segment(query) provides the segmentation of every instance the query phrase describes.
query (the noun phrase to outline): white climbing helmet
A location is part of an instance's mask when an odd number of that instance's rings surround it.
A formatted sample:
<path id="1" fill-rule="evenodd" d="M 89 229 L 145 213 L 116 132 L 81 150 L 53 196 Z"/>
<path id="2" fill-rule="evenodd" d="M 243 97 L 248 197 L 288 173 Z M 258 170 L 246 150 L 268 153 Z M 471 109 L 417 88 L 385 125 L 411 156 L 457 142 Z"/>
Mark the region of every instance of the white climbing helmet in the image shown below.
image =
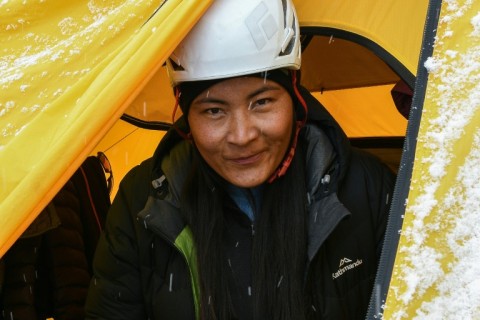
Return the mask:
<path id="1" fill-rule="evenodd" d="M 167 70 L 173 87 L 182 82 L 226 78 L 282 68 L 299 69 L 301 62 L 301 55 L 299 26 L 295 9 L 291 0 L 216 0 L 174 51 L 167 61 Z"/>

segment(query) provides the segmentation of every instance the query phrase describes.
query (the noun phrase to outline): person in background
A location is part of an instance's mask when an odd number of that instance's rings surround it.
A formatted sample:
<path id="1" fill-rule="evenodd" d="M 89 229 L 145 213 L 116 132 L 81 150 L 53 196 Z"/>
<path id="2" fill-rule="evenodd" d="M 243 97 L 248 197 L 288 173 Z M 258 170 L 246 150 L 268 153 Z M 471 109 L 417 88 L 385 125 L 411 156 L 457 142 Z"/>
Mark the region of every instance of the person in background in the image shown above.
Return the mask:
<path id="1" fill-rule="evenodd" d="M 391 90 L 391 95 L 395 105 L 400 114 L 408 121 L 411 108 L 413 97 L 413 90 L 409 87 L 405 81 L 399 80 L 394 86 Z"/>
<path id="2" fill-rule="evenodd" d="M 299 84 L 301 57 L 299 28 L 294 6 L 290 0 L 278 1 L 245 0 L 239 1 L 216 0 L 168 59 L 167 69 L 183 115 L 161 141 L 153 157 L 131 170 L 123 180 L 108 215 L 106 228 L 97 248 L 86 307 L 87 319 L 362 319 L 367 312 L 386 226 L 395 178 L 394 174 L 374 157 L 353 148 L 337 123 L 311 94 Z"/>

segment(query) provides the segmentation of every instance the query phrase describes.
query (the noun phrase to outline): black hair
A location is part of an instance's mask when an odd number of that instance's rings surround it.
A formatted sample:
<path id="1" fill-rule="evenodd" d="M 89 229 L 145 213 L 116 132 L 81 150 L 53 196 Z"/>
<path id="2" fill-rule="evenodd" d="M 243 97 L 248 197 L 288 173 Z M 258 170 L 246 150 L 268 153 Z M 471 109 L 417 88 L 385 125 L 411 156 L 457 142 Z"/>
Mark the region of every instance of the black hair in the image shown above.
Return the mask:
<path id="1" fill-rule="evenodd" d="M 187 115 L 192 102 L 199 94 L 216 84 L 229 78 L 222 78 L 220 79 L 216 79 L 184 82 L 177 85 L 176 89 L 179 89 L 180 94 L 177 100 L 184 115 Z M 294 101 L 296 100 L 296 95 L 293 88 L 291 72 L 296 72 L 298 79 L 300 76 L 300 71 L 283 69 L 275 69 L 267 71 L 250 74 L 238 77 L 257 77 L 275 81 L 286 89 L 289 93 Z"/>
<path id="2" fill-rule="evenodd" d="M 307 258 L 307 193 L 305 179 L 305 160 L 304 149 L 301 141 L 299 141 L 295 155 L 285 175 L 275 180 L 265 188 L 261 214 L 257 223 L 252 254 L 253 268 L 254 308 L 255 319 L 304 319 L 304 303 L 303 280 Z"/>
<path id="3" fill-rule="evenodd" d="M 204 161 L 196 149 L 194 155 L 194 163 L 181 195 L 181 211 L 191 230 L 194 238 L 196 250 L 200 284 L 200 297 L 199 301 L 201 308 L 200 313 L 201 319 L 230 319 L 232 307 L 231 298 L 227 287 L 226 258 L 223 249 L 223 237 L 226 225 L 223 209 L 224 189 L 219 186 L 221 180 Z"/>
<path id="4" fill-rule="evenodd" d="M 255 319 L 305 319 L 303 281 L 307 256 L 307 224 L 305 169 L 305 157 L 302 142 L 299 140 L 295 155 L 285 175 L 275 180 L 264 188 L 261 212 L 257 219 L 252 251 L 253 311 Z M 200 284 L 201 319 L 230 319 L 233 315 L 232 299 L 229 290 L 227 278 L 228 266 L 223 245 L 226 228 L 226 222 L 224 214 L 224 202 L 227 196 L 222 185 L 224 181 L 210 168 L 196 150 L 193 166 L 182 193 L 182 212 L 192 231 L 196 247 Z"/>

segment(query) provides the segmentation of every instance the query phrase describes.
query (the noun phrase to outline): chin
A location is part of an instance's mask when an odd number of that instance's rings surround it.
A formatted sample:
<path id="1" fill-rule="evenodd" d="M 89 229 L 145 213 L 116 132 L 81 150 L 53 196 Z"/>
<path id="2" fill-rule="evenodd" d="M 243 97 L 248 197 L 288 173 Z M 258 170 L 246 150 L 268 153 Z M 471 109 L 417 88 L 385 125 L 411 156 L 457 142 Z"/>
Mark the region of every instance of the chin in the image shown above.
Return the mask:
<path id="1" fill-rule="evenodd" d="M 245 188 L 253 188 L 258 186 L 264 183 L 267 179 L 266 178 L 264 179 L 256 179 L 252 181 L 248 180 L 249 181 L 242 180 L 238 180 L 231 182 L 229 182 L 238 187 Z"/>

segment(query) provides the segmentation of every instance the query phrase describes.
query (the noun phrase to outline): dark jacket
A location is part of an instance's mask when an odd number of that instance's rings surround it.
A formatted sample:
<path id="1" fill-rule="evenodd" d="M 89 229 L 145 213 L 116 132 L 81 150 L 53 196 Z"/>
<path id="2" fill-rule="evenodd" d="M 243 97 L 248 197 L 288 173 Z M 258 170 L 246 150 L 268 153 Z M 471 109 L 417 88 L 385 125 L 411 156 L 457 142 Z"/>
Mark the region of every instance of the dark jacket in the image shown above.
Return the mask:
<path id="1" fill-rule="evenodd" d="M 84 306 L 92 273 L 91 267 L 95 248 L 110 204 L 110 200 L 104 172 L 100 163 L 95 156 L 89 156 L 21 236 L 0 260 L 4 265 L 4 278 L 0 277 L 0 320 L 7 319 L 23 320 L 55 318 L 57 320 L 68 320 L 85 319 Z"/>
<path id="2" fill-rule="evenodd" d="M 161 142 L 154 156 L 129 172 L 122 182 L 107 218 L 107 226 L 98 246 L 94 263 L 94 273 L 87 300 L 86 311 L 89 319 L 194 319 L 198 312 L 198 287 L 194 248 L 190 230 L 180 217 L 178 210 L 179 192 L 190 167 L 192 147 L 188 142 L 182 141 L 174 131 L 170 131 Z M 300 138 L 307 140 L 307 184 L 309 207 L 308 267 L 306 281 L 312 283 L 318 293 L 311 306 L 310 314 L 319 319 L 362 319 L 366 313 L 374 279 L 387 219 L 389 204 L 393 191 L 394 175 L 373 157 L 351 148 L 342 130 L 329 114 L 305 89 L 301 91 L 309 107 L 309 121 Z M 248 233 L 242 231 L 242 223 L 238 222 L 239 237 L 248 242 Z"/>

